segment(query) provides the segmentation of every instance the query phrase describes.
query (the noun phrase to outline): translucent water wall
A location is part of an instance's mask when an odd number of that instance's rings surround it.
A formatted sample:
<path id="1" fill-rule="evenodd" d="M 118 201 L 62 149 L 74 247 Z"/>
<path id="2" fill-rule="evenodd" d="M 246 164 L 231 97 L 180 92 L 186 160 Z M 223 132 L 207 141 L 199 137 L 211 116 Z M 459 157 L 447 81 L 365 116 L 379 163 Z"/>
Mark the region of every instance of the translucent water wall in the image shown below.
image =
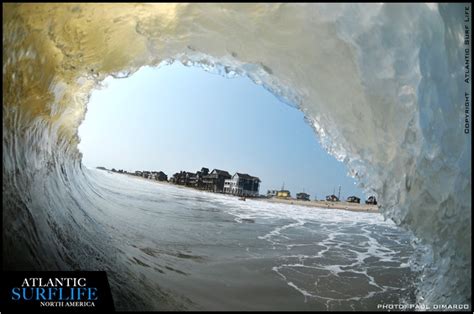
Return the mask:
<path id="1" fill-rule="evenodd" d="M 48 242 L 61 242 L 61 232 L 50 227 L 65 222 L 78 213 L 60 212 L 60 199 L 78 186 L 77 179 L 89 180 L 81 172 L 77 130 L 84 116 L 89 95 L 107 75 L 125 77 L 145 65 L 159 65 L 176 60 L 227 76 L 246 75 L 288 103 L 303 111 L 319 139 L 330 153 L 347 164 L 362 186 L 378 196 L 384 215 L 409 230 L 433 248 L 426 260 L 424 281 L 420 283 L 420 301 L 428 303 L 471 302 L 471 165 L 471 136 L 464 133 L 464 93 L 472 90 L 464 81 L 464 5 L 389 4 L 116 4 L 32 4 L 3 4 L 3 88 L 4 236 L 7 253 L 22 259 L 24 267 L 48 268 L 40 249 L 58 250 Z M 47 174 L 55 177 L 56 188 L 38 191 L 38 183 Z M 71 260 L 56 252 L 59 267 L 73 267 Z M 22 245 L 10 245 L 12 237 L 18 237 Z M 81 230 L 70 227 L 71 240 Z"/>

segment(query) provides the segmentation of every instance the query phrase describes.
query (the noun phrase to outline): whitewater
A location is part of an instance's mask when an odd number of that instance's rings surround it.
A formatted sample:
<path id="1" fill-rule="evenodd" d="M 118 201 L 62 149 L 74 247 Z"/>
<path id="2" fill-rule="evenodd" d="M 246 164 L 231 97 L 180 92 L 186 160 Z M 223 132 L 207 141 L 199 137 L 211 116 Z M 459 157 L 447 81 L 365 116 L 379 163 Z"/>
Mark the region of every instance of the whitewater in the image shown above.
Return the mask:
<path id="1" fill-rule="evenodd" d="M 114 249 L 107 252 L 116 262 L 126 266 L 126 276 L 137 281 L 130 284 L 147 297 L 144 309 L 201 310 L 351 310 L 377 309 L 377 305 L 401 300 L 416 304 L 416 281 L 421 273 L 410 268 L 415 252 L 411 244 L 413 240 L 410 233 L 399 229 L 393 222 L 387 221 L 378 213 L 357 213 L 348 211 L 291 206 L 250 199 L 244 202 L 232 196 L 201 191 L 112 172 L 87 169 L 88 177 L 94 188 L 94 193 L 102 196 L 94 204 L 101 212 L 88 212 L 88 216 L 100 225 L 107 238 L 106 242 Z M 116 291 L 116 302 L 119 307 L 128 309 L 127 297 Z M 115 193 L 111 199 L 109 190 Z M 81 195 L 90 199 L 92 195 Z"/>
<path id="2" fill-rule="evenodd" d="M 464 133 L 464 95 L 472 90 L 464 81 L 464 26 L 465 4 L 33 4 L 3 4 L 3 270 L 107 270 L 117 308 L 122 309 L 268 308 L 270 295 L 290 299 L 289 304 L 316 309 L 371 309 L 378 302 L 416 302 L 420 304 L 471 304 L 471 135 Z M 383 216 L 330 213 L 322 209 L 309 209 L 254 202 L 242 204 L 227 197 L 186 192 L 167 186 L 151 186 L 125 177 L 86 169 L 81 163 L 77 130 L 84 117 L 89 96 L 108 75 L 125 78 L 143 66 L 163 66 L 175 61 L 229 77 L 245 75 L 303 113 L 326 150 L 345 164 L 363 189 L 378 196 Z M 217 273 L 235 276 L 207 283 L 218 298 L 225 301 L 225 285 L 232 282 L 238 291 L 257 269 L 262 287 L 274 287 L 272 291 L 253 286 L 249 291 L 263 291 L 261 300 L 211 302 L 207 293 L 200 288 L 213 278 L 209 269 L 213 264 Z M 214 238 L 219 249 L 201 246 Z M 193 278 L 194 286 L 183 285 L 183 277 Z M 394 276 L 401 277 L 399 286 L 393 285 Z M 340 281 L 337 291 L 330 285 Z"/>

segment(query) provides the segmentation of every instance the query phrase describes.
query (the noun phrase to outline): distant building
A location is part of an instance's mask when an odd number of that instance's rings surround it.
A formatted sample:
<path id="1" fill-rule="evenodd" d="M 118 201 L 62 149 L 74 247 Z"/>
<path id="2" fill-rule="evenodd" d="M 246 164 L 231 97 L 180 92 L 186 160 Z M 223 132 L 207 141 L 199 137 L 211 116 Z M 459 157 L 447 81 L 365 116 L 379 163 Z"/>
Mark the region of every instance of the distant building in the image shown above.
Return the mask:
<path id="1" fill-rule="evenodd" d="M 278 190 L 267 190 L 267 195 L 265 195 L 269 198 L 278 196 L 277 195 Z"/>
<path id="2" fill-rule="evenodd" d="M 355 196 L 351 196 L 349 197 L 348 197 L 346 201 L 348 202 L 355 203 L 360 203 L 360 198 L 359 198 Z"/>
<path id="3" fill-rule="evenodd" d="M 203 189 L 210 191 L 217 192 L 224 192 L 224 188 L 225 182 L 226 180 L 231 178 L 231 175 L 226 171 L 217 169 L 213 169 L 213 170 L 210 174 L 206 175 L 203 176 L 202 185 L 203 183 Z"/>
<path id="4" fill-rule="evenodd" d="M 282 190 L 284 189 L 277 191 L 277 193 L 276 197 L 279 198 L 290 198 L 291 196 L 291 194 L 289 190 Z"/>
<path id="5" fill-rule="evenodd" d="M 256 197 L 259 195 L 259 185 L 261 181 L 258 177 L 251 176 L 247 174 L 235 173 L 231 179 L 226 179 L 224 183 L 224 193 L 241 196 L 245 196 Z"/>
<path id="6" fill-rule="evenodd" d="M 197 175 L 195 173 L 189 172 L 185 172 L 185 176 L 184 185 L 186 186 L 190 186 L 195 187 L 197 182 Z"/>
<path id="7" fill-rule="evenodd" d="M 339 199 L 336 195 L 332 194 L 333 195 L 326 196 L 326 201 L 337 202 L 339 201 Z"/>
<path id="8" fill-rule="evenodd" d="M 196 181 L 193 186 L 199 189 L 204 189 L 204 181 L 205 177 L 209 175 L 209 169 L 205 167 L 202 167 L 201 170 L 196 172 Z"/>
<path id="9" fill-rule="evenodd" d="M 147 179 L 151 179 L 151 172 L 149 171 L 143 171 L 142 173 L 142 177 Z"/>
<path id="10" fill-rule="evenodd" d="M 186 185 L 187 180 L 187 172 L 183 171 L 181 171 L 179 172 L 174 174 L 170 180 L 170 182 L 179 185 Z"/>
<path id="11" fill-rule="evenodd" d="M 300 200 L 310 201 L 310 195 L 304 192 L 300 192 L 302 193 L 297 193 L 296 196 L 297 199 Z"/>
<path id="12" fill-rule="evenodd" d="M 180 173 L 176 173 L 174 174 L 173 174 L 169 181 L 171 182 L 169 183 L 178 184 L 180 175 Z"/>
<path id="13" fill-rule="evenodd" d="M 365 202 L 366 204 L 377 205 L 377 201 L 375 196 L 370 196 Z"/>
<path id="14" fill-rule="evenodd" d="M 164 172 L 160 171 L 152 171 L 150 174 L 149 179 L 155 180 L 158 181 L 167 181 L 167 176 Z"/>
<path id="15" fill-rule="evenodd" d="M 168 181 L 168 177 L 167 176 L 163 171 L 158 171 L 160 172 L 157 172 L 156 176 L 156 180 L 161 181 Z"/>
<path id="16" fill-rule="evenodd" d="M 140 171 L 135 171 L 135 175 L 138 176 L 142 176 L 142 172 Z"/>
<path id="17" fill-rule="evenodd" d="M 175 173 L 170 180 L 170 182 L 171 182 L 178 185 L 186 185 L 187 179 L 187 172 L 183 171 L 178 172 L 180 173 Z"/>

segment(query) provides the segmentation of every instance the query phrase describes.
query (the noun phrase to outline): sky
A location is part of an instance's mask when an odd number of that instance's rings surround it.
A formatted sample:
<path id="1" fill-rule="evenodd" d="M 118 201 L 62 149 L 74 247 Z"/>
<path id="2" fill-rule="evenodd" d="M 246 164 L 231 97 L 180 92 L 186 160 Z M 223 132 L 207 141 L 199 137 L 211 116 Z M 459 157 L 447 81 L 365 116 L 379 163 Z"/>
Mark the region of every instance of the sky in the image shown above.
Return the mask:
<path id="1" fill-rule="evenodd" d="M 104 87 L 92 92 L 85 119 L 79 129 L 80 142 L 79 148 L 83 154 L 83 163 L 90 168 L 101 166 L 132 171 L 138 170 L 163 171 L 169 176 L 181 170 L 195 172 L 203 168 L 227 170 L 231 175 L 237 172 L 246 173 L 261 178 L 260 194 L 266 194 L 267 190 L 285 187 L 293 196 L 303 191 L 311 195 L 311 199 L 321 199 L 335 191 L 336 196 L 341 185 L 341 199 L 353 195 L 366 199 L 365 194 L 355 184 L 355 180 L 348 176 L 346 166 L 324 151 L 310 125 L 305 122 L 303 113 L 279 100 L 272 94 L 246 77 L 228 78 L 206 72 L 202 68 L 182 66 L 178 61 L 171 65 L 158 68 L 144 67 L 129 77 L 120 79 L 108 78 L 104 81 Z"/>

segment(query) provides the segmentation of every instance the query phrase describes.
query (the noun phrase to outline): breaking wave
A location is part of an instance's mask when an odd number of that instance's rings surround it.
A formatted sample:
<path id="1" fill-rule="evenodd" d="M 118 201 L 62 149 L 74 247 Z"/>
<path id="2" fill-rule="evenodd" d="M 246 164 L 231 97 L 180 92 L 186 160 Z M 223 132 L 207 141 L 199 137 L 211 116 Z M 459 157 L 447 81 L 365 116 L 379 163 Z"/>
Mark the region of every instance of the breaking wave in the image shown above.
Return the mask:
<path id="1" fill-rule="evenodd" d="M 378 195 L 384 215 L 415 234 L 428 247 L 418 298 L 421 303 L 471 303 L 471 136 L 464 134 L 464 92 L 471 92 L 470 85 L 464 83 L 463 5 L 381 4 L 189 4 L 31 4 L 3 4 L 3 145 L 4 269 L 103 269 L 112 273 L 111 285 L 116 294 L 126 294 L 131 304 L 143 309 L 147 295 L 136 295 L 127 275 L 126 265 L 112 264 L 118 253 L 97 221 L 104 213 L 94 204 L 107 192 L 94 185 L 94 178 L 81 164 L 77 130 L 85 114 L 89 95 L 107 76 L 126 77 L 145 65 L 157 66 L 177 61 L 226 76 L 246 75 L 287 103 L 300 109 L 329 153 L 345 163 L 363 188 Z"/>

